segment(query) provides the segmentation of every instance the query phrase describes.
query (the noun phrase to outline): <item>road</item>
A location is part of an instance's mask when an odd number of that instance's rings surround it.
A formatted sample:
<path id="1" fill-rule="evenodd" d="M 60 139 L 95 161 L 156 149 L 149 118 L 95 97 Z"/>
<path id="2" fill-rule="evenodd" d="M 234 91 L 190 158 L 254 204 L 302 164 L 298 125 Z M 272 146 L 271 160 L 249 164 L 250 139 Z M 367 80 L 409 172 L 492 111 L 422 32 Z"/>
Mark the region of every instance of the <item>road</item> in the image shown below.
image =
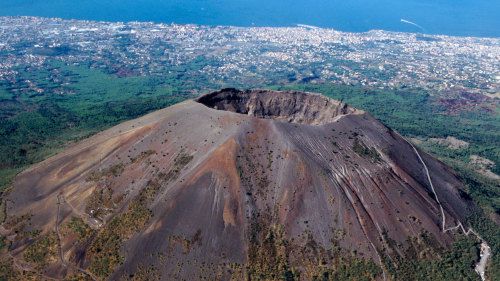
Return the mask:
<path id="1" fill-rule="evenodd" d="M 444 210 L 437 194 L 434 187 L 428 168 L 420 154 L 413 144 L 409 141 L 403 138 L 412 147 L 423 167 L 425 172 L 436 201 L 440 209 L 442 220 L 442 232 L 444 233 L 455 230 L 459 229 L 467 236 L 472 234 L 478 238 L 481 242 L 480 258 L 479 262 L 475 265 L 475 270 L 479 275 L 483 281 L 487 280 L 486 279 L 485 272 L 487 263 L 489 258 L 491 254 L 491 249 L 485 240 L 476 232 L 470 227 L 467 231 L 460 220 L 456 226 L 446 228 L 446 218 Z"/>

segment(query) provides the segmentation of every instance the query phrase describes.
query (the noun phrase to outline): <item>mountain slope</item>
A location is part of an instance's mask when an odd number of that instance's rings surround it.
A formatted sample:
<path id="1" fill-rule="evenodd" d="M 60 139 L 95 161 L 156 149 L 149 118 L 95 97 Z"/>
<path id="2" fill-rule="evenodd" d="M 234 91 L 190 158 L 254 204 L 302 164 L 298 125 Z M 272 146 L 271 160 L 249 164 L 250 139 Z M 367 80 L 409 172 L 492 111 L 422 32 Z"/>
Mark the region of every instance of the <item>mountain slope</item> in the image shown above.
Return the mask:
<path id="1" fill-rule="evenodd" d="M 433 256 L 433 248 L 447 248 L 455 239 L 452 232 L 441 233 L 441 213 L 422 165 L 412 146 L 397 134 L 366 113 L 320 95 L 298 92 L 242 91 L 227 89 L 163 109 L 104 131 L 29 169 L 18 176 L 7 199 L 7 218 L 0 231 L 11 241 L 8 253 L 14 260 L 13 264 L 27 274 L 53 277 L 76 276 L 94 279 L 151 278 L 174 279 L 271 279 L 299 277 L 305 281 L 324 274 L 326 268 L 349 269 L 354 264 L 358 274 L 371 278 L 382 279 L 388 263 L 399 257 L 407 258 L 409 247 L 420 256 Z M 473 206 L 462 194 L 462 185 L 451 170 L 435 159 L 421 152 L 444 210 L 447 225 L 453 226 L 462 221 Z M 334 270 L 332 274 L 342 274 L 342 270 Z"/>

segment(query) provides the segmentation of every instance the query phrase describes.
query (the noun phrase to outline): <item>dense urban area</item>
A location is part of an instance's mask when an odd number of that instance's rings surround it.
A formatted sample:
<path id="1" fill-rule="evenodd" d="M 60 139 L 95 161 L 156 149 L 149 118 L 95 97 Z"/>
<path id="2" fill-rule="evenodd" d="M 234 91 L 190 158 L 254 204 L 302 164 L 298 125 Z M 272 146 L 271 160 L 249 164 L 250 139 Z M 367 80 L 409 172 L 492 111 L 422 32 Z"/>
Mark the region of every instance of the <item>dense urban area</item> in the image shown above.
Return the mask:
<path id="1" fill-rule="evenodd" d="M 498 90 L 500 79 L 500 38 L 474 38 L 424 35 L 381 31 L 376 30 L 365 33 L 350 33 L 307 26 L 280 28 L 251 28 L 143 23 L 114 23 L 23 17 L 1 17 L 0 22 L 0 78 L 20 90 L 22 85 L 38 92 L 46 91 L 32 81 L 18 81 L 18 67 L 40 68 L 54 61 L 60 61 L 68 65 L 86 65 L 122 76 L 153 75 L 168 73 L 186 65 L 183 75 L 196 75 L 215 85 L 223 83 L 242 84 L 274 84 L 282 82 L 317 82 L 330 81 L 338 83 L 384 87 L 412 86 L 438 90 L 457 89 L 494 95 Z M 51 79 L 62 81 L 58 93 L 70 92 L 66 82 L 55 70 Z"/>

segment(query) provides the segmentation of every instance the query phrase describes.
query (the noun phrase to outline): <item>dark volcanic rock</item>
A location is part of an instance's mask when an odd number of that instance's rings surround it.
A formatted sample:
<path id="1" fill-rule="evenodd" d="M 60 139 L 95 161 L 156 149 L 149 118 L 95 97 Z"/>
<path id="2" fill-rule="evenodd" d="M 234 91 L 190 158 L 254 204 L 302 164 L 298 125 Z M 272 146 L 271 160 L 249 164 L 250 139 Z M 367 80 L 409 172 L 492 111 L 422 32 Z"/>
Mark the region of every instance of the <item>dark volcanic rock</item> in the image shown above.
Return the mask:
<path id="1" fill-rule="evenodd" d="M 18 176 L 7 199 L 7 219 L 1 231 L 13 241 L 9 251 L 16 259 L 27 261 L 30 268 L 46 268 L 45 275 L 56 278 L 86 272 L 97 279 L 150 278 L 193 280 L 204 278 L 211 280 L 274 279 L 300 275 L 301 280 L 310 280 L 328 268 L 339 268 L 340 263 L 359 258 L 380 265 L 381 258 L 406 257 L 410 240 L 424 233 L 434 247 L 448 247 L 455 237 L 441 232 L 441 215 L 422 165 L 410 144 L 365 112 L 319 95 L 296 92 L 277 92 L 258 90 L 242 92 L 232 89 L 226 89 L 155 112 L 104 131 L 29 169 Z M 460 196 L 462 185 L 453 173 L 440 162 L 421 152 L 445 212 L 447 226 L 463 220 L 471 204 Z M 59 235 L 63 263 L 58 255 L 59 239 L 48 239 Z M 33 255 L 40 248 L 45 255 Z"/>

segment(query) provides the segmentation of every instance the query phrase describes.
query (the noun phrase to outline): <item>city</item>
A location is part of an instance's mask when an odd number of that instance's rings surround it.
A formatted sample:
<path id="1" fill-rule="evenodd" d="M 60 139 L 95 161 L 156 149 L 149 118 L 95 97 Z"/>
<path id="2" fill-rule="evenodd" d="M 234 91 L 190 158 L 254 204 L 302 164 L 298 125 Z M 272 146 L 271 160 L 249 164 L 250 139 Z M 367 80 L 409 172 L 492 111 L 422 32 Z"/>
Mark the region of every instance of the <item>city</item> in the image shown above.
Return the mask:
<path id="1" fill-rule="evenodd" d="M 0 17 L 0 80 L 13 84 L 22 82 L 16 80 L 17 68 L 42 68 L 49 62 L 60 61 L 68 65 L 86 65 L 121 76 L 161 75 L 175 69 L 183 71 L 188 76 L 201 77 L 216 85 L 222 81 L 228 84 L 242 85 L 251 84 L 265 85 L 294 82 L 328 82 L 384 88 L 390 88 L 410 86 L 439 91 L 454 89 L 491 96 L 498 96 L 500 77 L 500 40 L 496 38 L 484 38 L 437 36 L 379 31 L 372 31 L 364 33 L 350 33 L 307 26 L 280 28 L 252 28 L 144 23 L 115 23 L 24 17 Z M 24 81 L 32 90 L 41 91 L 36 84 Z M 188 67 L 195 62 L 197 67 Z"/>

